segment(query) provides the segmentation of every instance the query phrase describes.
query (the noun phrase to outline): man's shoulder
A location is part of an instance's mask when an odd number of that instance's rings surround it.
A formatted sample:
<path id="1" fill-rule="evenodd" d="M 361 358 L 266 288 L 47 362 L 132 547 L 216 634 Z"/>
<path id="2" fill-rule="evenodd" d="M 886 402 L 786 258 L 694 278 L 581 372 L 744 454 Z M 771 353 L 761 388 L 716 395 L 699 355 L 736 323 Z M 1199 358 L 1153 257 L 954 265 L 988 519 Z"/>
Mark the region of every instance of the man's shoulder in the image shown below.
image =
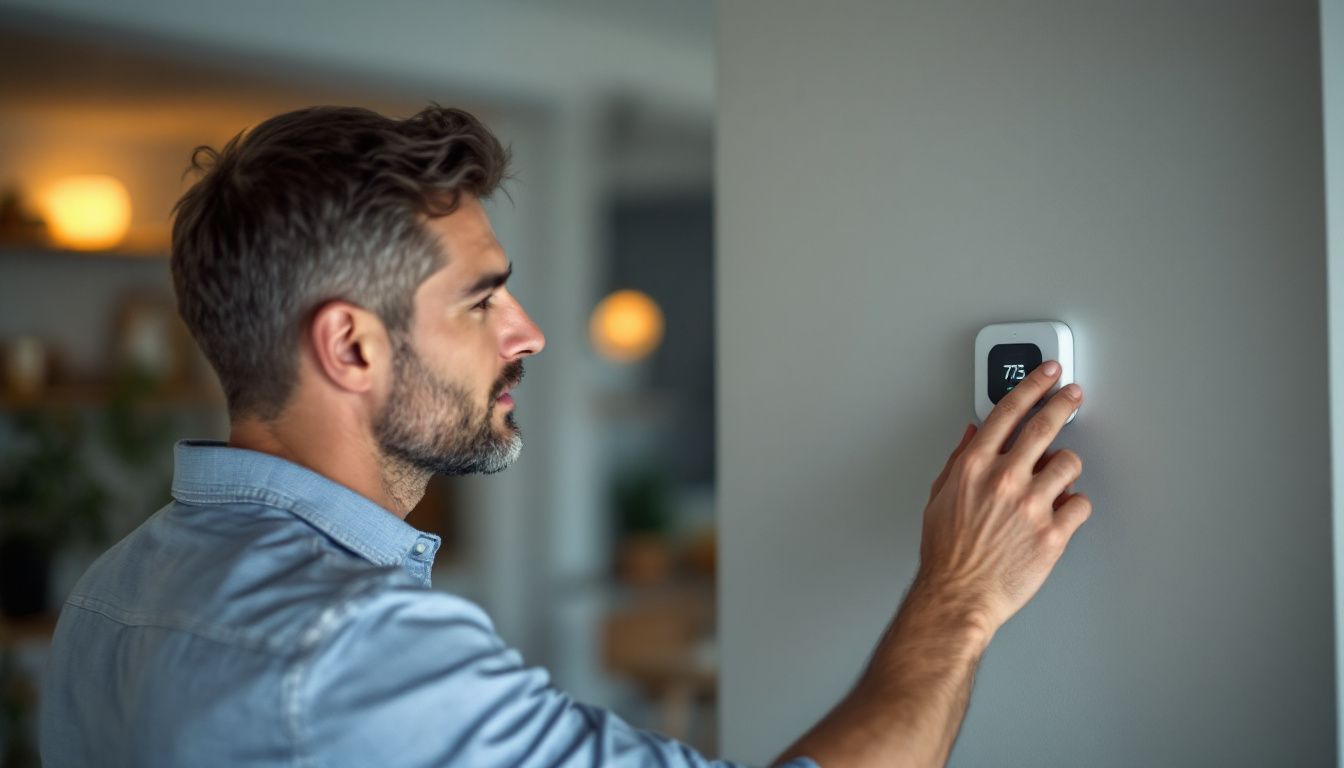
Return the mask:
<path id="1" fill-rule="evenodd" d="M 67 608 L 95 613 L 114 626 L 151 627 L 189 633 L 256 651 L 289 654 L 319 622 L 331 622 L 334 616 L 354 615 L 354 607 L 384 593 L 396 594 L 403 600 L 434 600 L 403 568 L 376 565 L 343 549 L 293 515 L 261 505 L 195 506 L 173 502 L 163 508 L 101 556 L 81 578 L 67 600 Z"/>

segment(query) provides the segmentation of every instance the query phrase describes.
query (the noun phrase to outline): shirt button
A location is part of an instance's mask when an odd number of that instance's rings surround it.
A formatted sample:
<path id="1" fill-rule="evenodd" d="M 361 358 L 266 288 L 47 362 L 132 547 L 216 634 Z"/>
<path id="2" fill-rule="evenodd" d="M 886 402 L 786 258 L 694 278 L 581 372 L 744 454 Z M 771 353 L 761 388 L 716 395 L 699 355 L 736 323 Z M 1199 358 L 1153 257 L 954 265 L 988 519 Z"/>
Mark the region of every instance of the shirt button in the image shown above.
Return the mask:
<path id="1" fill-rule="evenodd" d="M 423 542 L 418 542 L 414 547 L 414 552 L 417 554 L 423 554 L 427 549 L 427 545 Z"/>

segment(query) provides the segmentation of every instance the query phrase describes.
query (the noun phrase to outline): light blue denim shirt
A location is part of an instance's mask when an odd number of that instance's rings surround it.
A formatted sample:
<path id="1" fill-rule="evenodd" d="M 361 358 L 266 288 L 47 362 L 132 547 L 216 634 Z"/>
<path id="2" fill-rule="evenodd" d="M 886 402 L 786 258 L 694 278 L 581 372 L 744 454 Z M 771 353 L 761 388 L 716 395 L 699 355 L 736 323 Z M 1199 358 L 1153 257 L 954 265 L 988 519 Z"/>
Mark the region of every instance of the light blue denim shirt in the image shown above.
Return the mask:
<path id="1" fill-rule="evenodd" d="M 41 696 L 41 750 L 44 766 L 500 766 L 529 765 L 700 766 L 711 764 L 687 746 L 630 726 L 608 711 L 576 702 L 552 686 L 546 672 L 529 666 L 497 636 L 486 613 L 467 600 L 429 589 L 431 564 L 441 542 L 350 490 L 314 472 L 273 456 L 212 443 L 184 441 L 177 445 L 173 501 L 98 559 L 72 591 L 59 618 Z"/>

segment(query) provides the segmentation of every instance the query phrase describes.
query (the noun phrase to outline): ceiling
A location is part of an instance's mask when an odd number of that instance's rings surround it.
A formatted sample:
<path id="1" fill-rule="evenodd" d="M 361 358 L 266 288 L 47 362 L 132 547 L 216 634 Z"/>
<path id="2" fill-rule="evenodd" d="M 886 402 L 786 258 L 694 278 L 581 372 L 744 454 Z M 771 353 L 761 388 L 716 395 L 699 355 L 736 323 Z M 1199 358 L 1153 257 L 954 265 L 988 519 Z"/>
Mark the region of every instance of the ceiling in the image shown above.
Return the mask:
<path id="1" fill-rule="evenodd" d="M 91 32 L 42 32 L 0 23 L 0 114 L 50 125 L 95 125 L 102 134 L 169 137 L 186 135 L 209 141 L 287 109 L 314 103 L 356 103 L 388 113 L 402 113 L 424 105 L 409 98 L 398 98 L 397 89 L 354 77 L 339 77 L 344 87 L 333 86 L 334 77 L 317 78 L 311 73 L 296 70 L 266 73 L 256 60 L 225 65 L 163 45 L 140 45 L 124 39 L 106 40 Z"/>

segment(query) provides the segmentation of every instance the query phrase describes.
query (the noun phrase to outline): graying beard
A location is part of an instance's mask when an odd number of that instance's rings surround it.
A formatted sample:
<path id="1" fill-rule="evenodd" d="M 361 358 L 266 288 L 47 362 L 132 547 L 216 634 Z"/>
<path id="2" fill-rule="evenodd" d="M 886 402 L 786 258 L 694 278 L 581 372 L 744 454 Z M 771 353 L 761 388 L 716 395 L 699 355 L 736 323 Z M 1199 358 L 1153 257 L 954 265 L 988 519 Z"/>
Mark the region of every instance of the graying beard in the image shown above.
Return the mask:
<path id="1" fill-rule="evenodd" d="M 470 395 L 457 385 L 439 381 L 417 356 L 404 339 L 394 339 L 394 393 L 375 425 L 375 437 L 385 457 L 430 474 L 453 476 L 472 474 L 492 474 L 503 470 L 515 461 L 521 452 L 522 437 L 511 412 L 504 420 L 513 433 L 502 441 L 492 430 L 494 403 L 489 406 L 479 426 L 473 429 Z M 456 424 L 436 441 L 431 421 L 436 414 L 455 411 L 459 414 Z M 416 408 L 417 412 L 404 419 L 407 414 L 398 408 Z"/>

